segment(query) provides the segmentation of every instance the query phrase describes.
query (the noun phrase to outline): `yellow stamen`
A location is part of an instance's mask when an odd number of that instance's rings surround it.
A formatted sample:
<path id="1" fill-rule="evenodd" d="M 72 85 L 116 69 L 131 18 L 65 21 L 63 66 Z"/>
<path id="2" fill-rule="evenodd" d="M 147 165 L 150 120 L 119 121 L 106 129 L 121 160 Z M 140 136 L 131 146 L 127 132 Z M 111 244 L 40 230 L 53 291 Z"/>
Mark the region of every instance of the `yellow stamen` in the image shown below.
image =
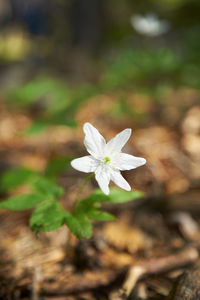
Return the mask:
<path id="1" fill-rule="evenodd" d="M 110 162 L 110 158 L 109 157 L 105 157 L 104 160 L 105 164 L 106 163 Z"/>

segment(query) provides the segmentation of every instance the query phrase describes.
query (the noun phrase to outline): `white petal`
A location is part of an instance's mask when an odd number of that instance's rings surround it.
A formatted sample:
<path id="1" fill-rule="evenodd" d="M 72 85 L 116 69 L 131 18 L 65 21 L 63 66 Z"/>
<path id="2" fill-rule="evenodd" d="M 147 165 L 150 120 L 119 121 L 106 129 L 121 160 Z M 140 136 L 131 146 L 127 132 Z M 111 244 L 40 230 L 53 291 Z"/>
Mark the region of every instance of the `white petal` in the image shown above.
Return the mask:
<path id="1" fill-rule="evenodd" d="M 123 177 L 120 172 L 116 170 L 112 170 L 111 175 L 111 179 L 116 185 L 125 190 L 130 191 L 131 189 L 130 185 L 128 183 Z"/>
<path id="2" fill-rule="evenodd" d="M 134 169 L 143 165 L 146 163 L 146 159 L 139 157 L 138 157 L 124 153 L 120 153 L 118 165 L 120 170 L 129 170 Z"/>
<path id="3" fill-rule="evenodd" d="M 94 172 L 98 166 L 99 162 L 91 156 L 83 156 L 85 157 L 78 158 L 71 161 L 71 166 L 75 169 L 79 171 L 87 173 L 92 172 Z"/>
<path id="4" fill-rule="evenodd" d="M 93 156 L 98 159 L 98 158 L 102 157 L 103 152 L 106 144 L 105 140 L 98 130 L 89 123 L 85 123 L 83 127 L 84 133 L 85 131 L 85 136 L 84 143 L 88 152 Z"/>
<path id="5" fill-rule="evenodd" d="M 103 192 L 107 195 L 109 194 L 109 185 L 108 187 L 110 180 L 110 173 L 109 173 L 107 168 L 101 165 L 96 169 L 95 174 L 95 178 L 97 181 L 99 185 L 99 186 Z"/>
<path id="6" fill-rule="evenodd" d="M 124 146 L 130 137 L 131 133 L 132 130 L 129 127 L 118 134 L 107 143 L 106 148 L 106 153 L 111 154 L 115 152 L 120 152 L 121 150 Z"/>

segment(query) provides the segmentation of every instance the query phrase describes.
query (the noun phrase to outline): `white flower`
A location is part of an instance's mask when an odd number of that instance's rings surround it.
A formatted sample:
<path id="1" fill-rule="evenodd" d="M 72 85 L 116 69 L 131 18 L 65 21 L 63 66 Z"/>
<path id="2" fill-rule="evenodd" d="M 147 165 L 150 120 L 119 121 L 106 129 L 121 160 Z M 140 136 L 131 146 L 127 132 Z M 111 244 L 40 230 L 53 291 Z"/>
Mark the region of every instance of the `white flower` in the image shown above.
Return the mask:
<path id="1" fill-rule="evenodd" d="M 130 20 L 132 25 L 134 28 L 138 33 L 153 37 L 161 35 L 165 33 L 169 30 L 169 22 L 165 20 L 159 20 L 157 16 L 154 14 L 148 14 L 145 16 L 137 15 L 133 15 Z"/>
<path id="2" fill-rule="evenodd" d="M 146 160 L 143 158 L 137 157 L 121 152 L 122 149 L 128 140 L 131 134 L 131 129 L 126 129 L 118 134 L 107 143 L 104 138 L 95 127 L 94 127 L 89 123 L 85 123 L 83 128 L 85 135 L 84 143 L 86 148 L 90 155 L 75 159 L 71 163 L 72 167 L 79 171 L 86 172 L 84 173 L 95 172 L 95 177 L 102 191 L 107 195 L 109 194 L 109 185 L 110 179 L 117 185 L 121 188 L 130 192 L 131 188 L 127 181 L 121 175 L 120 171 L 134 169 L 145 164 Z"/>

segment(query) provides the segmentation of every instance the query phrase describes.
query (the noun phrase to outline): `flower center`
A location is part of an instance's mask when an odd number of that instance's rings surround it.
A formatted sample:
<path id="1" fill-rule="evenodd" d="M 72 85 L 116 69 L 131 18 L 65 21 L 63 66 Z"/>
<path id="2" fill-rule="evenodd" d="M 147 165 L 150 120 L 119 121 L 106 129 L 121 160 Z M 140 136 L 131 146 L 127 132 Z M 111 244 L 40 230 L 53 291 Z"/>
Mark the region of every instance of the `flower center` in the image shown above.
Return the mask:
<path id="1" fill-rule="evenodd" d="M 104 159 L 104 163 L 106 163 L 110 162 L 110 158 L 109 157 L 105 157 Z"/>

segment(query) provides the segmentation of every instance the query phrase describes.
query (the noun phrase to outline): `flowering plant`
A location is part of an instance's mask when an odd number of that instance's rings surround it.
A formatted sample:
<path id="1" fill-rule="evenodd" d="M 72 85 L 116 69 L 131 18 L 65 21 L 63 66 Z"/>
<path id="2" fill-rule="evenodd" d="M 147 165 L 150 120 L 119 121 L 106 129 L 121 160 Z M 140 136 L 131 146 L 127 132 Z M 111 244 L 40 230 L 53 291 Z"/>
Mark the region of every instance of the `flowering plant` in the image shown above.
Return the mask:
<path id="1" fill-rule="evenodd" d="M 140 192 L 136 191 L 131 191 L 131 188 L 127 181 L 122 177 L 120 171 L 134 169 L 147 163 L 145 159 L 124 153 L 121 151 L 131 135 L 131 129 L 125 129 L 107 143 L 98 130 L 89 123 L 86 123 L 83 128 L 85 133 L 84 143 L 90 155 L 75 159 L 71 161 L 72 167 L 80 171 L 88 173 L 93 172 L 85 180 L 78 192 L 75 202 L 73 211 L 70 212 L 63 208 L 59 200 L 64 193 L 64 189 L 56 184 L 51 178 L 27 169 L 21 168 L 5 173 L 0 186 L 5 192 L 11 188 L 26 184 L 28 184 L 33 192 L 12 197 L 0 202 L 0 208 L 14 210 L 24 210 L 34 208 L 30 220 L 30 226 L 33 231 L 38 232 L 52 231 L 59 228 L 65 224 L 69 229 L 73 233 L 79 238 L 90 238 L 92 234 L 92 220 L 102 221 L 115 220 L 115 217 L 109 213 L 101 209 L 101 204 L 105 202 L 116 203 L 121 203 L 133 200 L 144 195 Z M 97 181 L 100 188 L 84 199 L 79 199 L 81 191 L 89 179 L 94 176 Z M 109 191 L 109 185 L 111 179 L 117 185 L 125 191 L 112 188 Z"/>

